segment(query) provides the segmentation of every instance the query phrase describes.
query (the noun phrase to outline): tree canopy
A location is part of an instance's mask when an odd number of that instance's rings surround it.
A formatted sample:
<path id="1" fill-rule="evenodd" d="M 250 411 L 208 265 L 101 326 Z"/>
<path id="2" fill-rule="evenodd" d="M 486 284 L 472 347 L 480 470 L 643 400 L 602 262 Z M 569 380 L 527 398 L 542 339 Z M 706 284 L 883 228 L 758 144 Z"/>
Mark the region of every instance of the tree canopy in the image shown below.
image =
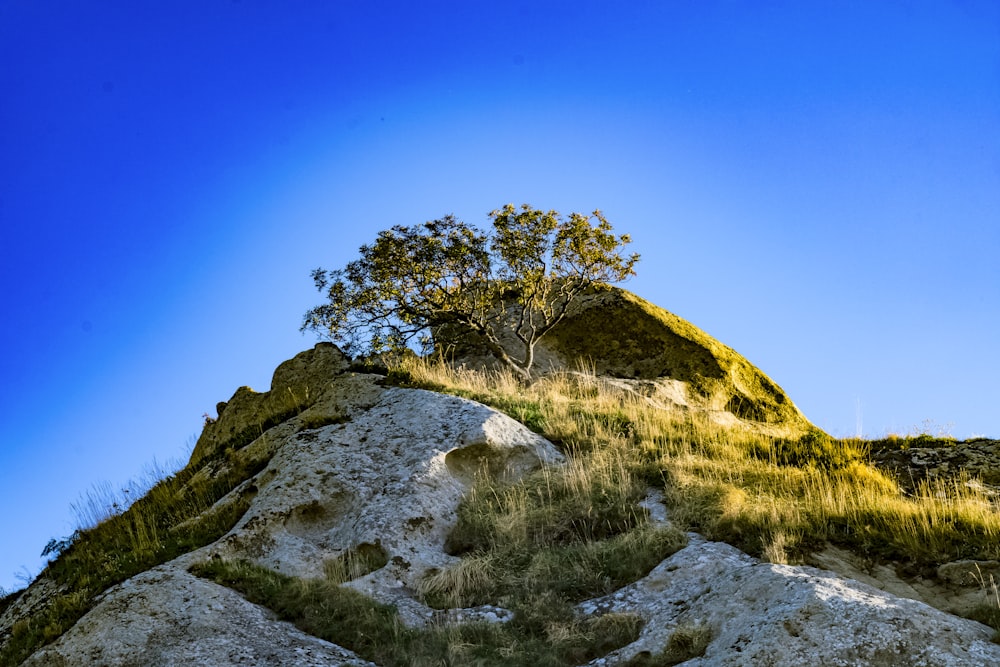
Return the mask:
<path id="1" fill-rule="evenodd" d="M 639 254 L 623 255 L 623 248 L 632 241 L 627 234 L 616 236 L 610 223 L 600 211 L 563 217 L 557 212 L 510 204 L 488 214 L 493 228 L 484 232 L 451 216 L 411 226 L 398 225 L 381 232 L 373 244 L 360 247 L 360 257 L 338 270 L 315 269 L 311 277 L 327 301 L 306 312 L 302 329 L 315 331 L 342 345 L 348 353 L 376 354 L 404 349 L 417 343 L 425 347 L 442 344 L 447 333 L 476 332 L 493 355 L 524 379 L 530 378 L 536 342 L 564 318 L 571 303 L 592 286 L 620 282 L 633 275 Z"/>

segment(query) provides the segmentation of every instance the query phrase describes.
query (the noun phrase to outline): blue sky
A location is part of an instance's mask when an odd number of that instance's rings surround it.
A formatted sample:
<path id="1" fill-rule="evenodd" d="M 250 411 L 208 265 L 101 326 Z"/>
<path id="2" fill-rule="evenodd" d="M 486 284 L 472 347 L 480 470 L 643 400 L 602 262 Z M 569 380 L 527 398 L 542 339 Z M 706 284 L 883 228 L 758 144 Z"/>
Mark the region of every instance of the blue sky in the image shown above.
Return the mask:
<path id="1" fill-rule="evenodd" d="M 151 461 L 183 457 L 200 430 L 202 416 L 242 384 L 265 390 L 275 365 L 315 342 L 297 331 L 303 312 L 318 302 L 308 271 L 342 266 L 382 228 L 453 215 L 483 225 L 488 211 L 509 202 L 583 213 L 599 207 L 644 257 L 627 288 L 691 321 L 743 354 L 783 387 L 811 420 L 836 436 L 945 429 L 959 437 L 1000 434 L 1000 8 L 993 2 L 262 2 L 64 2 L 0 0 L 0 277 L 3 317 L 0 347 L 0 587 L 20 586 L 16 574 L 37 573 L 43 544 L 74 529 L 68 505 L 97 481 L 125 482 Z"/>

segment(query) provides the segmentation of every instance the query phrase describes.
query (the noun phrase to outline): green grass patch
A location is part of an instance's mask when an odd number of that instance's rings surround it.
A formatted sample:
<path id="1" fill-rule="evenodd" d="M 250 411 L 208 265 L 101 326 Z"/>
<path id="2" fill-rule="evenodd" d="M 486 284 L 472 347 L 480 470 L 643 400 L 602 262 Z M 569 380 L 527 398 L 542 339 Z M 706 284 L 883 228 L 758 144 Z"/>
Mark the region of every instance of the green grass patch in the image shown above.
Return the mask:
<path id="1" fill-rule="evenodd" d="M 463 559 L 449 569 L 432 572 L 421 582 L 420 589 L 426 603 L 437 608 L 458 608 L 495 603 L 516 612 L 511 625 L 534 636 L 556 621 L 568 623 L 574 619 L 574 605 L 586 599 L 607 594 L 646 575 L 653 567 L 685 545 L 686 537 L 676 528 L 650 526 L 645 511 L 638 506 L 646 487 L 629 474 L 613 448 L 607 448 L 585 468 L 571 463 L 554 469 L 544 469 L 512 484 L 490 477 L 482 477 L 459 506 L 457 522 L 446 543 L 446 548 Z"/>
<path id="2" fill-rule="evenodd" d="M 591 540 L 598 540 L 621 534 L 645 522 L 645 511 L 637 506 L 646 489 L 622 469 L 611 464 L 602 469 L 583 469 L 571 465 L 563 468 L 541 470 L 515 483 L 507 484 L 491 478 L 482 479 L 459 505 L 457 524 L 449 535 L 446 548 L 455 555 L 471 551 L 483 551 L 515 545 L 529 548 Z"/>
<path id="3" fill-rule="evenodd" d="M 338 425 L 350 422 L 350 417 L 341 415 L 333 415 L 315 414 L 313 415 L 304 415 L 301 421 L 301 426 L 303 430 L 311 430 L 321 428 L 330 425 Z"/>
<path id="4" fill-rule="evenodd" d="M 324 563 L 324 573 L 327 580 L 339 584 L 359 578 L 385 566 L 388 562 L 388 554 L 380 544 L 373 544 L 363 543 L 352 548 Z"/>
<path id="5" fill-rule="evenodd" d="M 337 644 L 384 667 L 410 667 L 436 665 L 522 666 L 526 664 L 549 666 L 579 665 L 635 640 L 640 629 L 640 622 L 636 617 L 616 615 L 584 620 L 546 613 L 546 627 L 535 627 L 520 623 L 494 624 L 481 623 L 435 627 L 423 630 L 411 629 L 402 624 L 395 609 L 327 579 L 297 579 L 242 561 L 214 560 L 191 569 L 193 573 L 239 591 L 250 601 L 271 609 L 283 620 L 291 622 L 304 631 Z"/>
<path id="6" fill-rule="evenodd" d="M 553 608 L 569 608 L 577 602 L 609 593 L 646 575 L 651 569 L 685 545 L 685 536 L 676 529 L 644 526 L 607 539 L 587 540 L 533 547 L 526 545 L 499 545 L 467 554 L 457 566 L 430 574 L 422 583 L 421 589 L 428 604 L 438 608 L 465 607 L 493 603 L 518 611 L 518 622 L 541 623 L 546 618 L 532 610 L 541 601 Z"/>
<path id="7" fill-rule="evenodd" d="M 936 436 L 925 433 L 924 434 L 903 436 L 891 435 L 883 438 L 866 441 L 873 452 L 907 450 L 911 448 L 948 448 L 955 447 L 959 442 L 955 439 L 950 437 Z"/>
<path id="8" fill-rule="evenodd" d="M 865 442 L 855 439 L 835 439 L 820 431 L 810 431 L 797 438 L 776 438 L 772 440 L 761 439 L 752 450 L 754 455 L 782 466 L 804 467 L 813 466 L 828 470 L 836 470 L 845 468 L 852 463 L 866 460 L 868 456 L 868 448 Z"/>
<path id="9" fill-rule="evenodd" d="M 672 634 L 664 650 L 655 654 L 644 652 L 640 653 L 623 665 L 627 667 L 673 667 L 693 659 L 704 656 L 712 637 L 711 629 L 707 626 L 698 624 L 680 625 Z"/>

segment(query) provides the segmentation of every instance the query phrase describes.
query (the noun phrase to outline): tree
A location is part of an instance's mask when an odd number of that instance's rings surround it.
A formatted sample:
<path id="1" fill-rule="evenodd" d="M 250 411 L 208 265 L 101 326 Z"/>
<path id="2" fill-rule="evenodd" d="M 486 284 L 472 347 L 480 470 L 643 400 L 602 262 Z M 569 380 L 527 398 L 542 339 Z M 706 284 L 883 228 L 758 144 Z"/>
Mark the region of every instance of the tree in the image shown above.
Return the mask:
<path id="1" fill-rule="evenodd" d="M 632 241 L 628 235 L 615 236 L 611 225 L 599 210 L 589 215 L 574 213 L 563 219 L 557 211 L 542 211 L 525 204 L 519 209 L 512 204 L 491 212 L 492 230 L 485 233 L 450 216 L 413 226 L 396 226 L 379 234 L 374 244 L 360 247 L 360 257 L 338 270 L 317 269 L 311 273 L 316 286 L 328 301 L 307 311 L 301 329 L 316 331 L 341 344 L 349 354 L 400 351 L 417 341 L 426 348 L 433 342 L 440 346 L 448 334 L 475 332 L 497 359 L 525 380 L 530 379 L 536 343 L 564 318 L 571 303 L 589 288 L 622 281 L 633 274 L 638 254 L 622 255 L 622 248 Z M 512 339 L 517 351 L 510 349 Z"/>

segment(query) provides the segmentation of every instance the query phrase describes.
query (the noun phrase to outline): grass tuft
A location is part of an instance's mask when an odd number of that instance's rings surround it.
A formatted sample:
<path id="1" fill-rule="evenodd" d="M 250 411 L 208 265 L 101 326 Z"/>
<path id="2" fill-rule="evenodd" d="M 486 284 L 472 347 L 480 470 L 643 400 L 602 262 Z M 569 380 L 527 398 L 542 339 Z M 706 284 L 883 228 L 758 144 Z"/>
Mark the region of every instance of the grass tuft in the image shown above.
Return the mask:
<path id="1" fill-rule="evenodd" d="M 652 655 L 646 652 L 641 653 L 625 663 L 626 667 L 673 667 L 693 659 L 704 656 L 712 637 L 711 627 L 700 624 L 684 624 L 677 627 L 671 635 L 666 646 L 663 651 Z"/>

